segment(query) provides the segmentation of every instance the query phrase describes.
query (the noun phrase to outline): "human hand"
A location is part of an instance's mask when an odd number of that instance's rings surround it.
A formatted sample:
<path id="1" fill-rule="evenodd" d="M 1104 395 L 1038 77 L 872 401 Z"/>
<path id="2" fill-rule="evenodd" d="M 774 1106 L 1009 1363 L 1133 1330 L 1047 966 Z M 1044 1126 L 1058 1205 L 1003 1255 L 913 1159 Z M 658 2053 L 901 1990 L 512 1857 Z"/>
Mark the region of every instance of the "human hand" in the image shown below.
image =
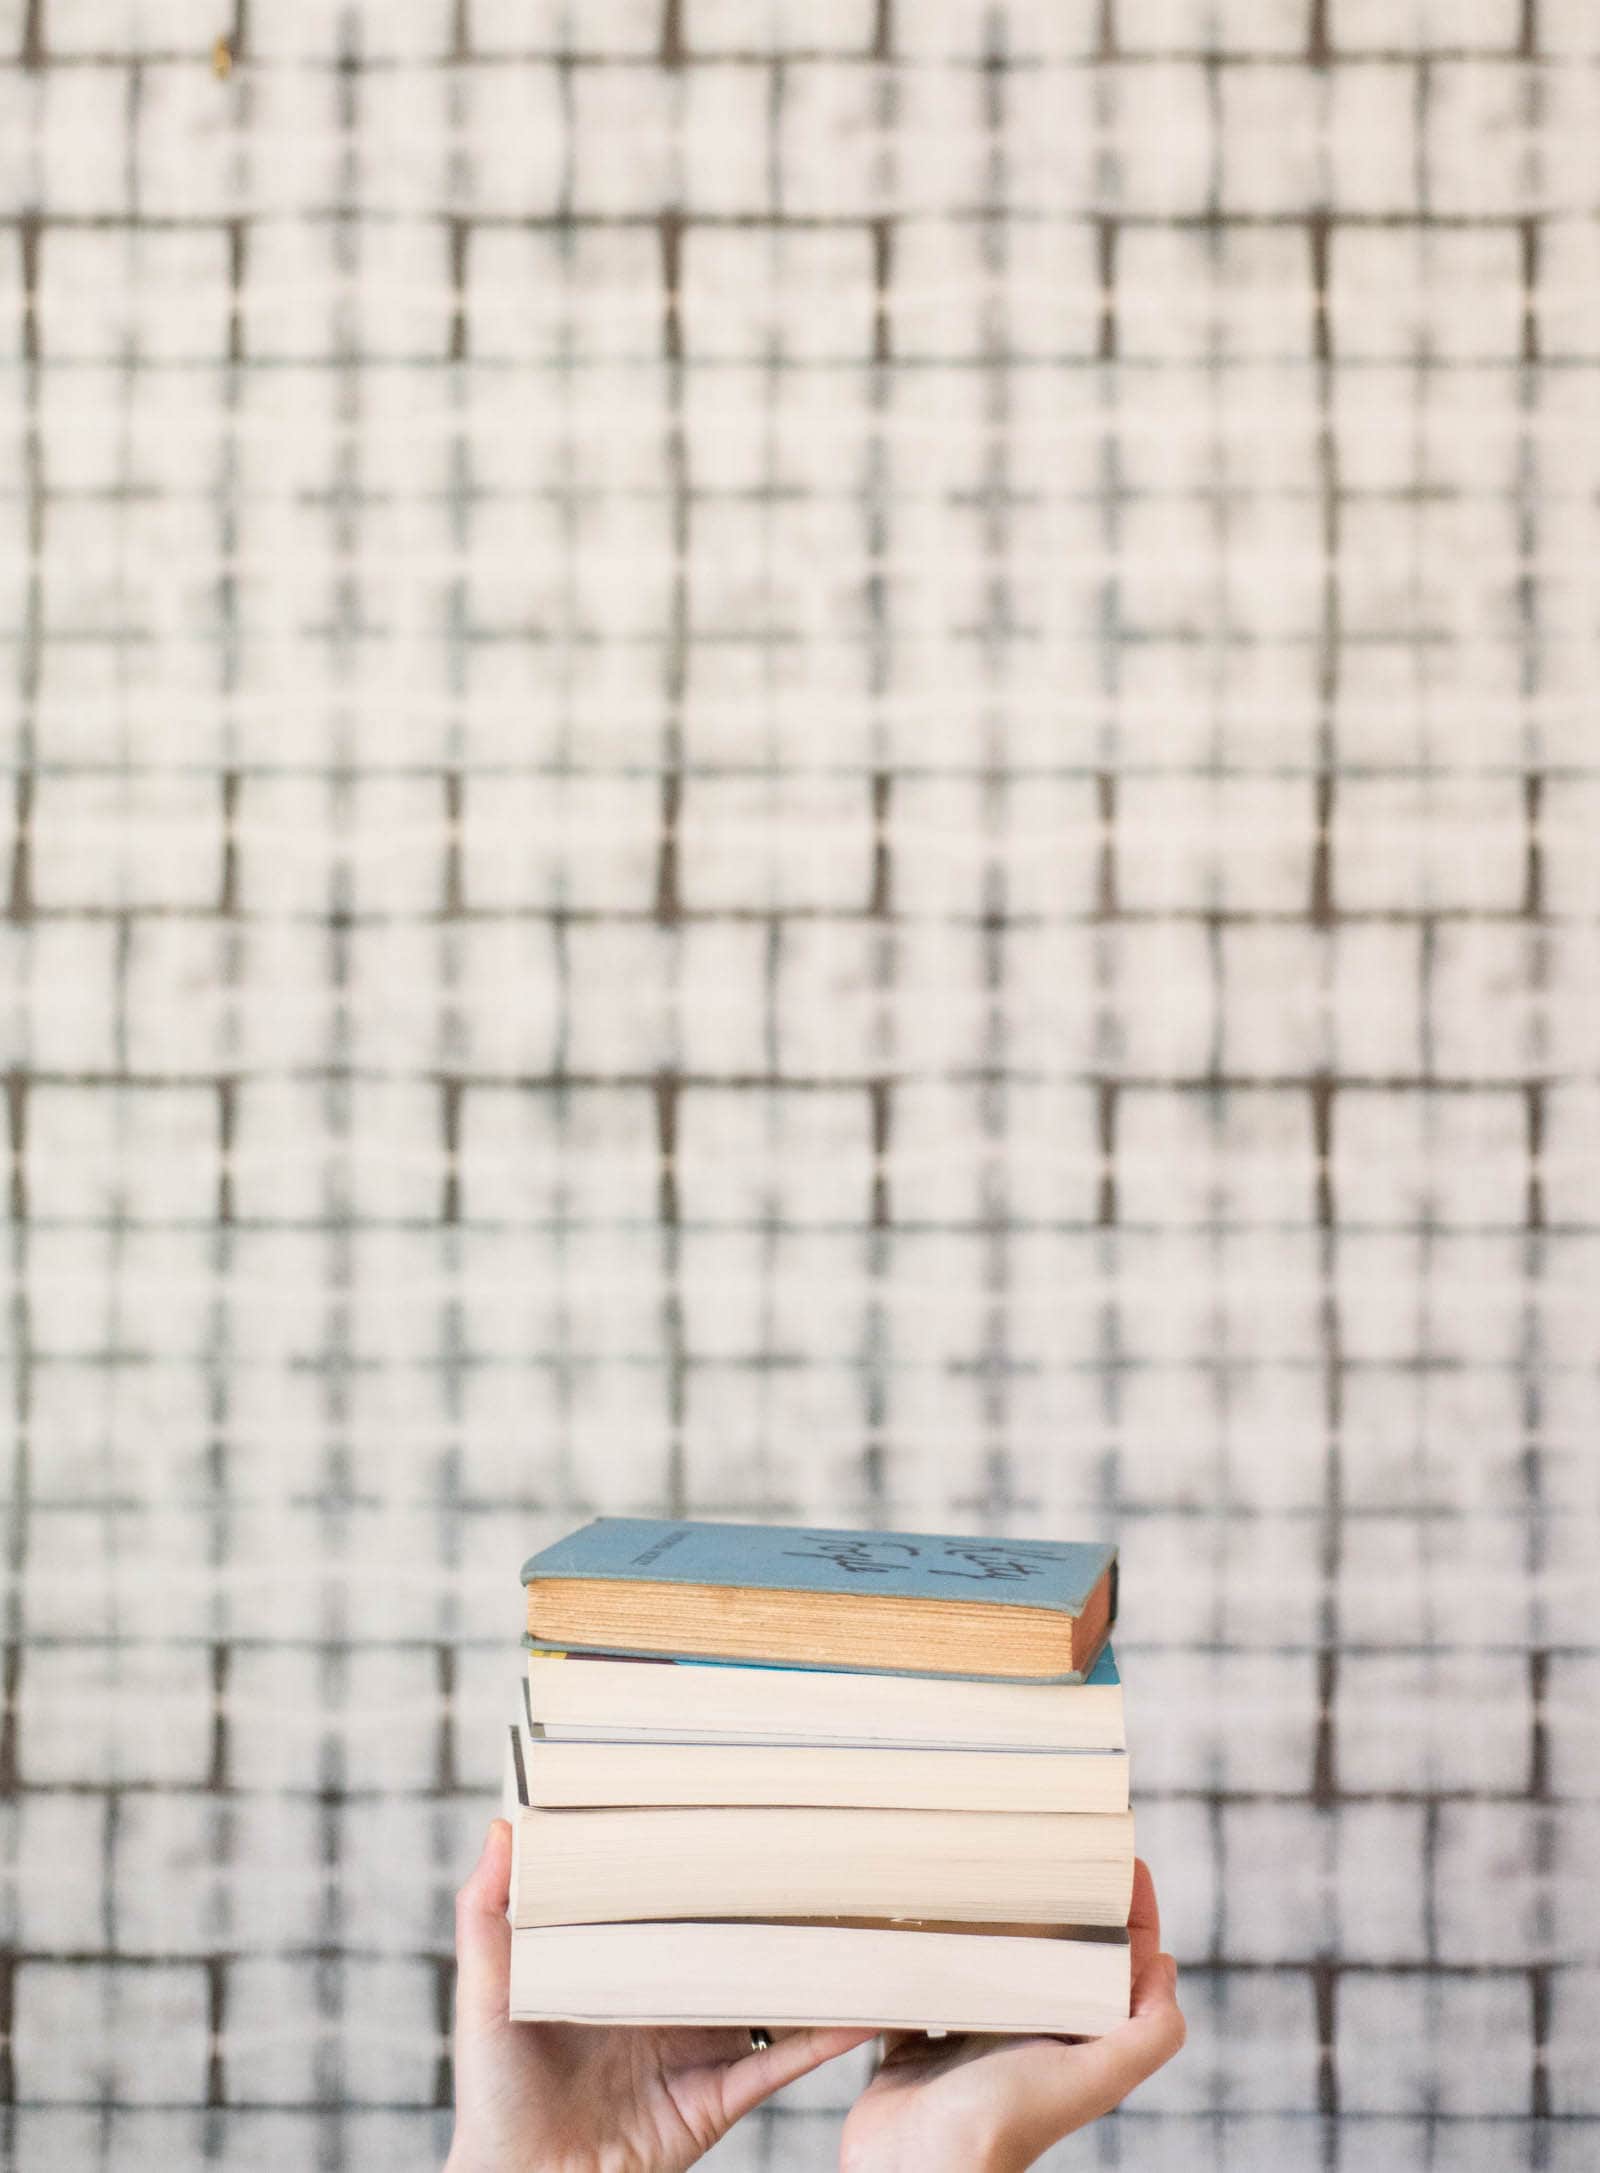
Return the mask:
<path id="1" fill-rule="evenodd" d="M 873 2036 L 868 2030 L 812 2029 L 781 2035 L 767 2050 L 751 2051 L 744 2030 L 623 2028 L 512 2022 L 508 2019 L 511 1930 L 506 1918 L 511 1866 L 511 1826 L 498 1818 L 492 1823 L 479 1862 L 456 1898 L 455 2131 L 445 2173 L 598 2173 L 599 2168 L 625 2165 L 642 2173 L 683 2173 L 740 2118 L 782 2087 Z"/>
<path id="2" fill-rule="evenodd" d="M 1131 2018 L 1103 2037 L 1081 2043 L 1046 2037 L 969 2036 L 942 2042 L 917 2035 L 892 2038 L 882 2065 L 846 2119 L 840 2155 L 844 2173 L 1021 2173 L 1055 2142 L 1102 2116 L 1179 2051 L 1187 2030 L 1176 2000 L 1176 1963 L 1159 1949 L 1159 1914 L 1148 1866 L 1137 1862 L 1130 1918 L 1132 1981 Z"/>

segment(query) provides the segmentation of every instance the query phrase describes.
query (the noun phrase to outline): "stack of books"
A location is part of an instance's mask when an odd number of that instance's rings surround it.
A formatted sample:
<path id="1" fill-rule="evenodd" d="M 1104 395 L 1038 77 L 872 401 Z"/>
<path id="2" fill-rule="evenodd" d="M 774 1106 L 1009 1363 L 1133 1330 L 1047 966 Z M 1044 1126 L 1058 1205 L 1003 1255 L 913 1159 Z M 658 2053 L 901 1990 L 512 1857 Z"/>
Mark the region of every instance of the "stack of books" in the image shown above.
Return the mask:
<path id="1" fill-rule="evenodd" d="M 1129 2014 L 1129 1913 L 1135 1860 L 1122 1694 L 1108 1638 L 1116 1610 L 1116 1552 L 1096 1545 L 605 1517 L 526 1562 L 527 1672 L 507 1757 L 506 1808 L 513 1825 L 511 2013 L 514 2019 L 1099 2034 Z"/>

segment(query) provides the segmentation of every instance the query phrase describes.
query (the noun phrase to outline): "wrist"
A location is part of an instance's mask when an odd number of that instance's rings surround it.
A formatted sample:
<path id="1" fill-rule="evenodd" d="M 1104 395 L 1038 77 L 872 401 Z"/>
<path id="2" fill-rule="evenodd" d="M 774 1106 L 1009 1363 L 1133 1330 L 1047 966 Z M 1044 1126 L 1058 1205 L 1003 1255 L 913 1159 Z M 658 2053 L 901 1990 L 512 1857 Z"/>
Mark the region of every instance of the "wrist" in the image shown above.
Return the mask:
<path id="1" fill-rule="evenodd" d="M 936 2163 L 941 2173 L 1025 2173 L 1035 2160 L 1020 2149 L 1015 2135 L 1003 2121 L 997 2129 L 986 2122 L 977 2122 L 963 2135 L 951 2138 L 948 2158 L 941 2152 Z M 924 2164 L 919 2173 L 929 2173 Z"/>
<path id="2" fill-rule="evenodd" d="M 1014 2142 L 1003 2133 L 992 2132 L 985 2126 L 975 2124 L 969 2127 L 949 2127 L 942 2134 L 935 2152 L 917 2154 L 914 2165 L 908 2160 L 907 2173 L 1024 2173 L 1031 2161 L 1019 2155 Z"/>

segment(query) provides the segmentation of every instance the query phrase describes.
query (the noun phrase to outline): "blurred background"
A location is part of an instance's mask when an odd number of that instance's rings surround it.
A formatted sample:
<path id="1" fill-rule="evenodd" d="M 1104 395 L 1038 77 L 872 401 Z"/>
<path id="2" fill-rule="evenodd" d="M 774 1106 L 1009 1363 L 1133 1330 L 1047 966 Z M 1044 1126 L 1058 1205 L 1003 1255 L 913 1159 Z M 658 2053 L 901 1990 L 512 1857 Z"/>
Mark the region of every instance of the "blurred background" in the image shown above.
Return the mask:
<path id="1" fill-rule="evenodd" d="M 601 1510 L 1116 1538 L 1140 1830 L 1183 1967 L 1189 2051 L 1062 2167 L 1578 2173 L 1598 2147 L 1597 1700 L 1600 742 L 1596 739 L 1600 18 L 1580 0 L 923 0 L 403 0 L 397 5 L 0 0 L 0 999 L 8 1170 L 0 2146 L 9 2167 L 431 2167 L 448 2133 L 449 1904 L 490 1810 L 519 1662 L 522 1556 Z M 845 2072 L 824 2074 L 737 2132 L 716 2162 L 788 2173 L 831 2163 Z"/>

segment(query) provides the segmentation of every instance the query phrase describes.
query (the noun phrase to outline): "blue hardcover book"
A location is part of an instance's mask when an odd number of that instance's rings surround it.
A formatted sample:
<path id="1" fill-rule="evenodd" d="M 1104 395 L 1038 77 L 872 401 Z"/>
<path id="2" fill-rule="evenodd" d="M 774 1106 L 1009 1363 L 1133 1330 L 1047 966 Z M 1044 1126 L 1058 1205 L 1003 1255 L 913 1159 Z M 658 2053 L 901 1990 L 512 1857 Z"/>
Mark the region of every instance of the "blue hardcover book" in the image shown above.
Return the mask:
<path id="1" fill-rule="evenodd" d="M 1116 1612 L 1116 1551 L 1106 1544 L 602 1517 L 529 1559 L 523 1566 L 529 1642 L 562 1650 L 1046 1682 L 1084 1682 L 1104 1647 Z"/>

